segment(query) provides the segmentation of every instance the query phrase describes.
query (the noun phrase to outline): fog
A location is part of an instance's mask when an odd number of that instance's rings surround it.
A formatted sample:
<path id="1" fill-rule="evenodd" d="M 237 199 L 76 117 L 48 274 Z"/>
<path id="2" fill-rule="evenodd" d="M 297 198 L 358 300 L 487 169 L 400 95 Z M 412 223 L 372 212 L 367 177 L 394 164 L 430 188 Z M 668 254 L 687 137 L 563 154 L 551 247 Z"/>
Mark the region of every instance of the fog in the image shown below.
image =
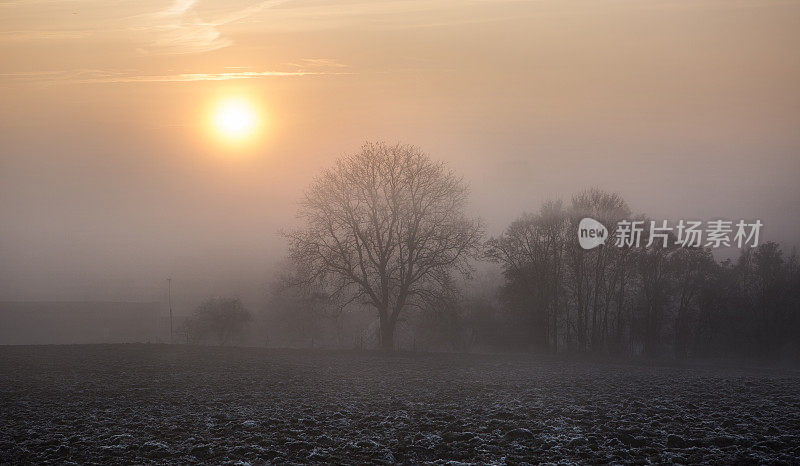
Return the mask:
<path id="1" fill-rule="evenodd" d="M 144 3 L 135 11 L 112 12 L 77 1 L 72 9 L 47 3 L 4 4 L 0 48 L 5 59 L 0 66 L 0 300 L 166 301 L 166 278 L 172 277 L 175 308 L 184 313 L 210 295 L 240 295 L 250 307 L 262 306 L 267 285 L 287 250 L 277 231 L 295 225 L 296 202 L 316 174 L 369 139 L 416 144 L 460 174 L 471 187 L 470 208 L 495 236 L 524 211 L 534 211 L 547 199 L 564 198 L 591 186 L 620 193 L 635 211 L 657 218 L 759 218 L 765 223 L 764 238 L 781 242 L 788 252 L 800 236 L 800 138 L 796 129 L 800 114 L 797 5 L 781 2 L 729 2 L 581 5 L 567 2 L 472 4 L 466 10 L 448 2 L 433 8 L 385 3 L 385 10 L 340 11 L 300 5 L 255 11 L 246 20 L 219 27 L 220 41 L 189 50 L 158 50 L 129 23 L 157 6 Z M 268 120 L 257 145 L 239 150 L 221 145 L 210 136 L 204 118 L 215 99 L 230 92 L 248 94 Z M 241 70 L 318 73 L 217 81 L 165 81 L 174 74 Z M 192 10 L 202 19 L 226 13 L 221 5 L 198 4 Z M 50 31 L 48 38 L 30 31 Z"/>
<path id="2" fill-rule="evenodd" d="M 800 2 L 781 0 L 250 0 L 0 0 L 0 436 L 0 464 L 797 464 L 800 460 L 800 90 Z"/>

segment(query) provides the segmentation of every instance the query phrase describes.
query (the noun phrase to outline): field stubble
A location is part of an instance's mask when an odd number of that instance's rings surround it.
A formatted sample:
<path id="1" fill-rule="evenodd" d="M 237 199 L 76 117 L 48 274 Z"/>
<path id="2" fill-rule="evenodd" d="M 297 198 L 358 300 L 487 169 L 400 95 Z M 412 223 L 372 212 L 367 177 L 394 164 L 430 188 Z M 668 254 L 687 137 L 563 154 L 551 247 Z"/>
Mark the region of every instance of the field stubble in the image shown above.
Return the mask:
<path id="1" fill-rule="evenodd" d="M 571 361 L 527 356 L 422 354 L 408 355 L 146 345 L 82 346 L 0 347 L 0 412 L 0 463 L 194 463 L 370 462 L 397 463 L 446 462 L 513 463 L 549 461 L 588 462 L 800 462 L 800 375 L 797 371 L 637 365 Z"/>

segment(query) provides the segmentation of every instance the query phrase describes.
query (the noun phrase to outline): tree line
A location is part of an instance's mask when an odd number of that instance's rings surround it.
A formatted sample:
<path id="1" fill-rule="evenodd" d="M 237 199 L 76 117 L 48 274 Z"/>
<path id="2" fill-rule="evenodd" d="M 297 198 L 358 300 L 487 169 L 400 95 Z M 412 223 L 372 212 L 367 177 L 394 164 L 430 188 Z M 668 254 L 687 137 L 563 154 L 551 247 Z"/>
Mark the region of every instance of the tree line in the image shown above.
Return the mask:
<path id="1" fill-rule="evenodd" d="M 607 354 L 686 357 L 695 356 L 778 357 L 797 354 L 800 342 L 800 273 L 796 252 L 786 256 L 775 242 L 768 242 L 742 250 L 737 259 L 717 261 L 709 247 L 687 247 L 677 245 L 674 236 L 667 239 L 665 247 L 601 247 L 585 251 L 576 242 L 577 223 L 584 217 L 599 219 L 608 226 L 632 216 L 626 202 L 617 194 L 591 189 L 574 196 L 567 207 L 561 201 L 547 202 L 536 214 L 525 214 L 511 224 L 503 234 L 487 242 L 487 256 L 502 266 L 504 282 L 499 292 L 503 305 L 517 323 L 530 329 L 527 344 L 541 350 Z"/>
<path id="2" fill-rule="evenodd" d="M 587 216 L 609 226 L 626 219 L 649 221 L 644 214 L 634 214 L 620 195 L 592 188 L 573 196 L 567 204 L 560 200 L 547 201 L 534 213 L 523 214 L 496 237 L 486 238 L 481 221 L 466 214 L 468 190 L 461 177 L 414 146 L 367 143 L 356 153 L 345 157 L 314 179 L 299 205 L 300 227 L 283 233 L 289 244 L 289 262 L 272 286 L 264 315 L 270 326 L 281 326 L 282 332 L 306 336 L 312 344 L 332 335 L 340 347 L 349 345 L 343 334 L 355 335 L 356 345 L 392 349 L 409 346 L 398 341 L 398 333 L 412 334 L 412 345 L 425 340 L 428 348 L 505 350 L 684 357 L 714 356 L 775 357 L 800 354 L 800 270 L 795 252 L 786 255 L 774 241 L 743 249 L 736 260 L 717 260 L 709 247 L 683 247 L 671 236 L 664 238 L 664 247 L 614 246 L 612 237 L 603 246 L 584 250 L 576 241 L 579 221 Z M 465 280 L 484 262 L 496 263 L 502 274 L 498 283 L 480 285 Z M 355 310 L 366 317 L 359 321 L 346 320 Z M 347 331 L 347 325 L 361 327 L 360 332 Z"/>

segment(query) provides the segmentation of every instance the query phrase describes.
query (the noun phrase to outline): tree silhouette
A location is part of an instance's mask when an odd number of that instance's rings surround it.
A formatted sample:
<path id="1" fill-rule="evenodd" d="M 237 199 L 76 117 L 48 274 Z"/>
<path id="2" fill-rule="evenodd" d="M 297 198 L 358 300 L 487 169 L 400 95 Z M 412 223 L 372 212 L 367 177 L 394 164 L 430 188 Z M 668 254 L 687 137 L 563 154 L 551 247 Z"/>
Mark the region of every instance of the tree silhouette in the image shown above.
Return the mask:
<path id="1" fill-rule="evenodd" d="M 233 298 L 209 298 L 198 306 L 191 317 L 195 333 L 200 337 L 213 336 L 219 345 L 223 346 L 232 338 L 242 332 L 247 324 L 252 320 L 252 315 L 244 307 L 239 299 Z"/>
<path id="2" fill-rule="evenodd" d="M 388 350 L 394 348 L 394 330 L 398 319 L 405 310 L 433 301 L 452 286 L 452 272 L 469 273 L 469 258 L 477 257 L 482 233 L 480 222 L 467 217 L 464 211 L 468 191 L 462 180 L 414 146 L 366 143 L 358 153 L 339 160 L 333 168 L 324 171 L 312 184 L 302 200 L 299 215 L 305 222 L 305 227 L 287 234 L 291 259 L 305 270 L 305 275 L 324 284 L 333 296 L 342 296 L 344 304 L 360 300 L 374 307 L 380 322 L 381 347 Z"/>

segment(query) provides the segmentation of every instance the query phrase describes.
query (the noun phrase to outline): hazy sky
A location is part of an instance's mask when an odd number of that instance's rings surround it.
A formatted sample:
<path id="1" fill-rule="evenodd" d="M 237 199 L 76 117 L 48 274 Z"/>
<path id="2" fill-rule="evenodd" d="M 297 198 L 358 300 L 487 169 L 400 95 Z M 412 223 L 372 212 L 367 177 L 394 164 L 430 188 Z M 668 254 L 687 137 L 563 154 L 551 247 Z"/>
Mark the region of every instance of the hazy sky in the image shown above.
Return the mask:
<path id="1" fill-rule="evenodd" d="M 593 186 L 621 192 L 634 210 L 659 218 L 761 218 L 766 238 L 797 245 L 800 227 L 800 1 L 602 1 L 306 0 L 230 1 L 0 0 L 0 300 L 52 299 L 164 300 L 166 276 L 172 276 L 177 300 L 185 308 L 206 295 L 235 293 L 255 303 L 285 249 L 277 230 L 293 225 L 297 198 L 317 172 L 368 139 L 415 143 L 462 174 L 471 186 L 473 211 L 484 218 L 490 233 L 498 233 L 521 212 L 537 210 L 541 202 Z M 242 148 L 221 142 L 208 126 L 209 112 L 226 95 L 246 98 L 263 119 L 257 139 Z"/>

